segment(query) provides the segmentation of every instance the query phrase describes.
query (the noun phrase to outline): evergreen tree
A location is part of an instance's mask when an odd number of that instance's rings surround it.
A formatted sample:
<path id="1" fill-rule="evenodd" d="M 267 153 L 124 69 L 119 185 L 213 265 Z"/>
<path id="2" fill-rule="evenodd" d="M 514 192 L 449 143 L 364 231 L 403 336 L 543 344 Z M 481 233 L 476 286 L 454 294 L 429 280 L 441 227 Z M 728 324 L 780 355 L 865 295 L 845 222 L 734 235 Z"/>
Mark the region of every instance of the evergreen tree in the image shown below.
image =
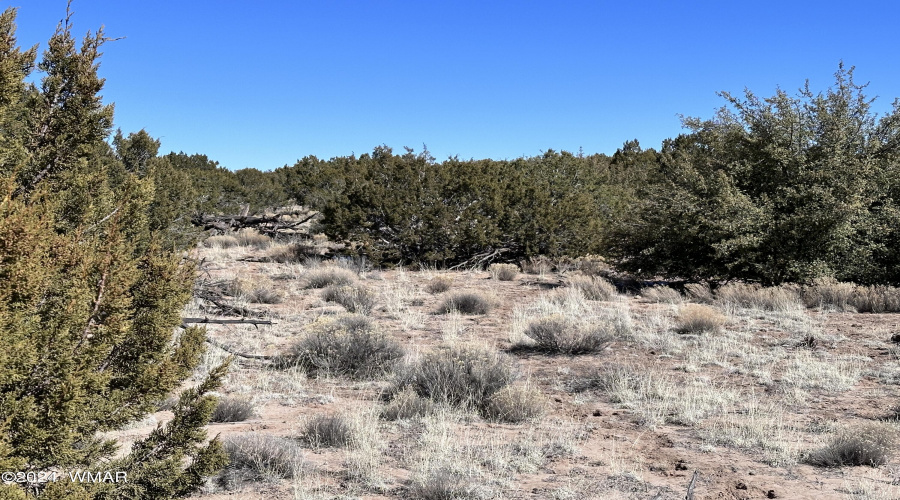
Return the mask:
<path id="1" fill-rule="evenodd" d="M 742 99 L 723 92 L 728 104 L 711 120 L 687 119 L 684 123 L 692 132 L 665 142 L 652 181 L 637 188 L 631 209 L 635 216 L 617 223 L 616 238 L 610 242 L 610 250 L 626 268 L 644 273 L 695 278 L 739 278 L 768 283 L 805 282 L 823 276 L 866 283 L 900 283 L 900 268 L 895 245 L 898 239 L 897 163 L 900 158 L 900 107 L 896 102 L 892 113 L 880 118 L 873 114 L 863 86 L 853 82 L 853 71 L 839 66 L 834 85 L 824 93 L 812 94 L 807 83 L 795 98 L 780 90 L 771 98 L 761 99 L 748 90 Z"/>
<path id="2" fill-rule="evenodd" d="M 193 327 L 176 336 L 181 310 L 189 298 L 194 276 L 194 268 L 177 254 L 163 248 L 149 221 L 155 187 L 152 177 L 139 175 L 156 153 L 119 158 L 106 142 L 112 121 L 112 107 L 102 103 L 98 94 L 104 82 L 97 75 L 99 49 L 106 40 L 102 32 L 87 35 L 79 49 L 75 47 L 69 16 L 58 26 L 38 67 L 44 74 L 39 86 L 25 83 L 35 51 L 20 51 L 15 44 L 15 11 L 9 8 L 0 19 L 0 71 L 0 119 L 5 125 L 0 132 L 0 337 L 5 348 L 0 351 L 0 469 L 27 472 L 58 468 L 117 468 L 129 474 L 130 483 L 85 485 L 63 481 L 36 486 L 29 493 L 45 498 L 171 498 L 185 496 L 226 459 L 217 439 L 207 443 L 203 429 L 215 403 L 206 393 L 214 388 L 224 369 L 224 365 L 200 388 L 182 394 L 175 419 L 135 446 L 127 457 L 109 463 L 116 443 L 96 437 L 99 432 L 114 430 L 147 414 L 191 373 L 203 351 L 204 331 Z M 16 498 L 26 495 L 18 486 L 3 486 L 0 495 Z"/>

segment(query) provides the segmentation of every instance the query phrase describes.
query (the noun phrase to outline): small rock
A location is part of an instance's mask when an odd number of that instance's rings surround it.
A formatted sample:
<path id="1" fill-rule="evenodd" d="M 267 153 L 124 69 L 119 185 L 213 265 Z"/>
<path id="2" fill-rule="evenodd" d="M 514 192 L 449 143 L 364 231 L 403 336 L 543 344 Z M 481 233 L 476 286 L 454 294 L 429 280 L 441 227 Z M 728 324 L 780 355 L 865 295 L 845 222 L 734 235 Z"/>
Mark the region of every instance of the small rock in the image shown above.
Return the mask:
<path id="1" fill-rule="evenodd" d="M 747 489 L 747 485 L 744 482 L 740 481 L 735 485 L 736 489 L 741 490 L 745 490 Z"/>
<path id="2" fill-rule="evenodd" d="M 675 466 L 675 470 L 688 470 L 688 465 L 684 460 L 680 459 L 676 462 Z"/>
<path id="3" fill-rule="evenodd" d="M 891 336 L 890 341 L 896 343 L 900 343 L 900 333 L 896 333 Z"/>
<path id="4" fill-rule="evenodd" d="M 592 414 L 593 416 L 597 417 L 602 416 L 602 412 L 598 409 L 595 409 Z"/>
<path id="5" fill-rule="evenodd" d="M 777 498 L 777 496 L 774 490 L 768 490 L 766 498 L 772 499 Z"/>

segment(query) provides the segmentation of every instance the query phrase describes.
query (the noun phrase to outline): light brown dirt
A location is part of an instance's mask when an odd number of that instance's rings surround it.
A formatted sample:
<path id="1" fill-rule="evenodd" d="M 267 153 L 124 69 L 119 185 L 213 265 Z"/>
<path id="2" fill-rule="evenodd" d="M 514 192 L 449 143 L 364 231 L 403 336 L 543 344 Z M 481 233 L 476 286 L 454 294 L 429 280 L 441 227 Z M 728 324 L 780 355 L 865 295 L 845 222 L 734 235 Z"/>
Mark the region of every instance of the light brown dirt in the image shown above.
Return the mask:
<path id="1" fill-rule="evenodd" d="M 519 425 L 488 423 L 473 414 L 450 421 L 454 443 L 484 444 L 500 451 L 512 443 L 546 443 L 557 437 L 571 452 L 551 454 L 529 469 L 501 470 L 482 465 L 473 481 L 485 486 L 476 494 L 486 498 L 533 499 L 684 498 L 694 471 L 698 472 L 694 499 L 781 499 L 900 498 L 900 488 L 894 486 L 900 466 L 896 458 L 879 467 L 820 468 L 798 462 L 804 452 L 823 445 L 836 428 L 891 416 L 900 394 L 900 361 L 889 336 L 900 331 L 900 316 L 893 314 L 857 314 L 808 310 L 807 314 L 822 340 L 812 349 L 793 344 L 796 334 L 769 313 L 730 310 L 726 331 L 747 333 L 746 341 L 761 352 L 793 357 L 802 348 L 817 356 L 861 356 L 859 376 L 846 390 L 802 389 L 802 395 L 784 385 L 785 358 L 770 364 L 771 380 L 753 374 L 739 357 L 694 363 L 697 369 L 686 368 L 686 358 L 697 338 L 674 337 L 675 352 L 666 352 L 635 339 L 619 339 L 601 353 L 578 356 L 550 355 L 532 352 L 512 354 L 523 375 L 547 396 L 549 412 L 539 421 Z M 740 395 L 723 414 L 738 414 L 749 397 L 779 405 L 791 426 L 787 464 L 772 464 L 763 450 L 731 446 L 704 439 L 708 417 L 690 425 L 672 423 L 642 424 L 639 412 L 615 402 L 602 390 L 573 391 L 572 384 L 607 367 L 625 364 L 638 372 L 654 370 L 680 381 L 709 380 Z M 453 291 L 468 290 L 493 295 L 498 306 L 486 316 L 462 316 L 462 330 L 455 342 L 478 342 L 506 352 L 514 307 L 526 305 L 566 282 L 560 274 L 541 276 L 521 274 L 511 282 L 492 281 L 488 272 L 410 271 L 367 271 L 360 280 L 379 294 L 379 305 L 370 317 L 414 354 L 444 342 L 450 316 L 433 314 L 443 295 L 426 293 L 427 280 L 438 275 L 452 275 Z M 379 396 L 388 381 L 350 381 L 338 378 L 311 379 L 297 376 L 289 383 L 283 372 L 270 372 L 261 361 L 236 359 L 221 393 L 254 397 L 259 415 L 245 422 L 209 425 L 209 434 L 222 437 L 249 432 L 296 437 L 305 418 L 326 413 L 350 414 L 382 406 Z M 375 485 L 347 476 L 349 451 L 339 449 L 305 450 L 308 471 L 302 479 L 251 482 L 231 491 L 211 485 L 195 499 L 327 498 L 406 498 L 422 445 L 422 422 L 394 423 L 371 421 L 383 439 Z M 227 250 L 204 249 L 210 278 L 269 278 L 287 297 L 280 305 L 249 304 L 253 308 L 268 310 L 279 323 L 274 326 L 209 326 L 209 336 L 248 353 L 277 354 L 302 335 L 307 324 L 321 316 L 341 312 L 342 308 L 318 299 L 319 291 L 302 289 L 302 266 L 240 261 L 243 257 L 259 256 L 266 251 L 235 247 Z M 679 306 L 647 303 L 638 297 L 623 298 L 636 325 L 654 314 L 671 322 Z M 407 294 L 407 323 L 383 308 L 394 287 Z M 123 443 L 133 440 L 157 424 L 152 423 L 120 433 Z M 498 456 L 499 451 L 465 455 L 460 460 Z M 159 411 L 154 418 L 162 423 L 172 414 Z M 211 346 L 209 356 L 225 356 Z"/>

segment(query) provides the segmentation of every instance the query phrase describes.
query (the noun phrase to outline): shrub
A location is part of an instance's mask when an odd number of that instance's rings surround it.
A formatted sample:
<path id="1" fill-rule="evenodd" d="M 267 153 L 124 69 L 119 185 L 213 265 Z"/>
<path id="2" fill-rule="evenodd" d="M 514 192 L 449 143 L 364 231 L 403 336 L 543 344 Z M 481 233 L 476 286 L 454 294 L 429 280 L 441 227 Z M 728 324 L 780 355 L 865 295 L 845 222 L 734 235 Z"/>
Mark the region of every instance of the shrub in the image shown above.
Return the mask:
<path id="1" fill-rule="evenodd" d="M 345 307 L 351 313 L 369 314 L 375 306 L 375 295 L 367 288 L 363 286 L 353 284 L 351 285 L 331 285 L 325 288 L 322 293 L 322 298 L 327 302 L 335 302 Z"/>
<path id="2" fill-rule="evenodd" d="M 397 372 L 393 387 L 388 391 L 388 395 L 394 395 L 405 389 L 413 390 L 418 396 L 429 398 L 438 403 L 464 407 L 469 406 L 481 408 L 490 396 L 511 383 L 517 376 L 512 364 L 507 358 L 496 352 L 482 348 L 454 346 L 439 348 L 425 355 L 416 363 L 405 367 Z"/>
<path id="3" fill-rule="evenodd" d="M 453 281 L 452 279 L 444 276 L 439 276 L 430 280 L 426 286 L 427 293 L 435 294 L 444 292 L 450 289 L 452 285 Z"/>
<path id="4" fill-rule="evenodd" d="M 579 274 L 568 277 L 569 286 L 581 291 L 585 298 L 589 300 L 609 300 L 616 295 L 616 289 L 614 285 L 605 279 L 597 276 L 590 276 Z"/>
<path id="5" fill-rule="evenodd" d="M 524 335 L 535 341 L 534 348 L 553 353 L 571 354 L 571 355 L 597 352 L 601 350 L 612 340 L 612 336 L 601 327 L 589 325 L 579 325 L 574 321 L 568 320 L 561 316 L 550 316 L 537 318 L 531 321 L 524 330 Z"/>
<path id="6" fill-rule="evenodd" d="M 314 243 L 309 241 L 296 241 L 292 243 L 273 246 L 270 250 L 266 259 L 271 262 L 286 263 L 302 263 L 311 258 L 317 258 L 323 253 L 323 249 Z"/>
<path id="7" fill-rule="evenodd" d="M 710 334 L 720 332 L 726 320 L 724 316 L 708 306 L 693 304 L 688 304 L 681 309 L 676 319 L 676 332 L 682 334 Z"/>
<path id="8" fill-rule="evenodd" d="M 203 243 L 207 248 L 221 248 L 225 249 L 235 247 L 240 244 L 237 238 L 231 235 L 217 235 L 208 237 Z"/>
<path id="9" fill-rule="evenodd" d="M 411 485 L 408 492 L 410 498 L 417 500 L 461 500 L 474 498 L 471 486 L 464 478 L 457 474 L 442 468 L 430 474 L 424 480 L 418 481 L 414 481 Z"/>
<path id="10" fill-rule="evenodd" d="M 521 261 L 521 267 L 524 273 L 542 275 L 550 272 L 554 268 L 549 258 L 545 256 L 532 256 L 525 260 Z"/>
<path id="11" fill-rule="evenodd" d="M 518 423 L 542 417 L 546 409 L 546 398 L 539 390 L 525 386 L 508 386 L 494 393 L 486 402 L 482 411 L 482 415 L 489 420 L 508 423 Z"/>
<path id="12" fill-rule="evenodd" d="M 666 303 L 675 304 L 680 303 L 684 300 L 678 291 L 667 286 L 655 286 L 653 287 L 646 288 L 641 291 L 641 296 L 648 301 L 658 303 Z"/>
<path id="13" fill-rule="evenodd" d="M 480 294 L 473 292 L 457 292 L 446 298 L 438 307 L 438 313 L 443 314 L 449 313 L 455 310 L 462 314 L 475 315 L 487 314 L 493 307 L 492 301 L 488 298 Z"/>
<path id="14" fill-rule="evenodd" d="M 425 416 L 433 412 L 435 408 L 434 402 L 417 394 L 413 389 L 407 388 L 394 395 L 393 397 L 381 411 L 381 418 L 389 421 L 402 420 Z"/>
<path id="15" fill-rule="evenodd" d="M 356 275 L 351 271 L 338 267 L 319 267 L 321 268 L 312 269 L 306 272 L 303 277 L 306 282 L 306 288 L 322 288 L 333 285 L 340 286 L 352 284 L 356 281 Z"/>
<path id="16" fill-rule="evenodd" d="M 244 421 L 254 416 L 255 410 L 252 402 L 242 398 L 226 397 L 219 400 L 211 416 L 210 421 L 219 423 L 238 422 Z"/>
<path id="17" fill-rule="evenodd" d="M 848 465 L 855 466 L 865 465 L 875 467 L 885 464 L 891 456 L 897 444 L 897 431 L 887 423 L 869 423 L 853 428 L 844 429 L 834 436 L 826 446 L 812 452 L 807 456 L 805 461 L 812 465 L 827 467 L 836 467 Z"/>
<path id="18" fill-rule="evenodd" d="M 707 304 L 711 304 L 714 300 L 713 294 L 708 284 L 704 283 L 690 283 L 685 286 L 685 293 L 689 300 L 700 303 Z"/>
<path id="19" fill-rule="evenodd" d="M 715 293 L 716 302 L 724 306 L 738 307 L 774 311 L 785 311 L 794 309 L 801 305 L 798 291 L 789 286 L 769 287 L 762 287 L 756 284 L 732 283 L 718 288 Z"/>
<path id="20" fill-rule="evenodd" d="M 353 429 L 351 425 L 344 416 L 336 415 L 319 415 L 308 420 L 305 425 L 301 437 L 302 440 L 314 448 L 329 447 L 344 447 L 350 444 L 353 439 Z"/>
<path id="21" fill-rule="evenodd" d="M 249 228 L 245 228 L 238 231 L 236 235 L 239 245 L 244 246 L 252 246 L 258 248 L 262 248 L 268 245 L 271 241 L 270 237 L 260 234 L 256 230 Z"/>
<path id="22" fill-rule="evenodd" d="M 301 447 L 293 440 L 287 438 L 258 433 L 249 433 L 226 437 L 224 447 L 230 459 L 229 469 L 236 469 L 253 472 L 259 479 L 273 476 L 288 479 L 296 477 L 301 470 L 304 462 Z"/>
<path id="23" fill-rule="evenodd" d="M 887 312 L 900 312 L 900 288 L 890 286 L 874 285 L 875 286 L 861 287 L 859 296 L 855 298 L 855 306 L 858 312 L 886 313 Z"/>
<path id="24" fill-rule="evenodd" d="M 493 279 L 501 281 L 512 281 L 517 275 L 520 269 L 514 264 L 495 263 L 490 265 L 488 270 Z"/>
<path id="25" fill-rule="evenodd" d="M 818 280 L 814 285 L 802 289 L 802 297 L 806 307 L 830 307 L 843 311 L 868 312 L 879 313 L 900 311 L 900 288 L 879 285 L 871 286 L 860 286 L 853 283 L 841 283 L 831 279 Z"/>
<path id="26" fill-rule="evenodd" d="M 267 280 L 246 281 L 240 280 L 235 280 L 230 287 L 231 294 L 235 296 L 240 296 L 249 302 L 253 303 L 268 304 L 276 304 L 281 303 L 284 299 L 283 294 L 277 290 L 272 282 Z"/>
<path id="27" fill-rule="evenodd" d="M 391 338 L 379 332 L 357 316 L 351 316 L 329 321 L 320 322 L 312 326 L 309 333 L 289 350 L 291 351 L 277 359 L 277 365 L 284 367 L 298 366 L 311 375 L 326 374 L 345 376 L 356 379 L 371 378 L 385 373 L 404 354 L 401 346 Z"/>

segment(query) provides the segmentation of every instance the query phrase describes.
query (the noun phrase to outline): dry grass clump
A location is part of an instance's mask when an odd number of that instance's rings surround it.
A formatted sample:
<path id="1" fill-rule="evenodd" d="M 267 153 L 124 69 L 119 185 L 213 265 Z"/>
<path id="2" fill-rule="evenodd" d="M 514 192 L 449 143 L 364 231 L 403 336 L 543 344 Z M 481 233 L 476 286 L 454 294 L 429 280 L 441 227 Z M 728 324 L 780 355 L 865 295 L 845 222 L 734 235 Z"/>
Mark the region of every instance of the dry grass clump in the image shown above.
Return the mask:
<path id="1" fill-rule="evenodd" d="M 271 281 L 258 279 L 254 280 L 237 280 L 233 281 L 230 287 L 230 292 L 233 296 L 242 298 L 250 303 L 269 304 L 277 304 L 283 302 L 284 296 L 274 285 Z"/>
<path id="2" fill-rule="evenodd" d="M 726 318 L 720 313 L 708 306 L 695 304 L 688 304 L 681 309 L 676 319 L 676 332 L 682 334 L 712 334 L 719 333 L 726 322 Z"/>
<path id="3" fill-rule="evenodd" d="M 519 267 L 514 264 L 502 263 L 496 263 L 489 266 L 488 270 L 493 279 L 501 281 L 513 281 L 519 272 Z"/>
<path id="4" fill-rule="evenodd" d="M 238 422 L 244 421 L 254 416 L 255 412 L 255 408 L 251 401 L 244 398 L 232 397 L 220 398 L 210 418 L 211 422 L 221 423 Z"/>
<path id="5" fill-rule="evenodd" d="M 354 437 L 353 428 L 350 422 L 344 416 L 338 415 L 319 415 L 308 420 L 305 424 L 300 437 L 302 441 L 314 448 L 344 447 L 351 444 Z"/>
<path id="6" fill-rule="evenodd" d="M 386 394 L 393 396 L 398 394 L 405 389 L 411 390 L 422 397 L 428 398 L 437 403 L 458 407 L 483 408 L 490 397 L 511 383 L 516 377 L 516 371 L 511 361 L 507 357 L 487 348 L 460 346 L 440 347 L 424 355 L 420 360 L 397 370 L 393 385 Z"/>
<path id="7" fill-rule="evenodd" d="M 704 283 L 692 283 L 685 285 L 685 296 L 691 301 L 706 304 L 711 304 L 714 300 L 714 296 L 708 284 Z"/>
<path id="8" fill-rule="evenodd" d="M 433 413 L 436 407 L 435 403 L 430 399 L 422 397 L 411 388 L 408 387 L 395 395 L 382 410 L 380 414 L 381 418 L 389 421 L 404 420 L 422 417 Z"/>
<path id="9" fill-rule="evenodd" d="M 438 307 L 437 312 L 440 314 L 445 314 L 457 311 L 462 314 L 471 315 L 481 315 L 486 314 L 493 308 L 494 304 L 490 298 L 476 292 L 457 292 L 444 299 Z"/>
<path id="10" fill-rule="evenodd" d="M 371 292 L 368 288 L 357 284 L 351 284 L 349 285 L 331 285 L 325 288 L 322 293 L 322 299 L 328 302 L 332 302 L 343 305 L 350 313 L 369 314 L 375 306 L 375 294 Z"/>
<path id="11" fill-rule="evenodd" d="M 308 271 L 302 276 L 306 283 L 306 288 L 324 288 L 328 286 L 335 285 L 340 286 L 352 284 L 356 281 L 356 275 L 352 272 L 344 268 L 329 266 L 323 266 Z"/>
<path id="12" fill-rule="evenodd" d="M 863 465 L 875 467 L 886 464 L 893 454 L 898 442 L 898 434 L 896 429 L 889 424 L 878 422 L 872 422 L 858 426 L 841 430 L 823 448 L 810 452 L 805 461 L 810 464 L 824 467 L 857 466 Z"/>
<path id="13" fill-rule="evenodd" d="M 236 233 L 236 237 L 240 246 L 251 246 L 257 248 L 262 248 L 268 245 L 272 240 L 269 236 L 263 235 L 254 229 L 250 228 L 243 228 Z"/>
<path id="14" fill-rule="evenodd" d="M 306 240 L 301 240 L 286 244 L 277 245 L 273 245 L 268 253 L 266 260 L 279 263 L 302 263 L 307 261 L 308 259 L 320 257 L 326 249 L 312 241 Z"/>
<path id="15" fill-rule="evenodd" d="M 216 248 L 225 249 L 235 247 L 241 245 L 237 237 L 230 235 L 217 235 L 208 237 L 204 240 L 203 245 L 209 248 Z"/>
<path id="16" fill-rule="evenodd" d="M 545 256 L 532 256 L 527 259 L 520 262 L 522 271 L 528 274 L 542 275 L 548 273 L 553 269 L 553 265 L 549 258 Z"/>
<path id="17" fill-rule="evenodd" d="M 715 302 L 725 307 L 734 307 L 774 311 L 787 311 L 794 310 L 801 306 L 800 298 L 796 288 L 791 286 L 763 287 L 757 284 L 731 283 L 717 289 L 715 293 Z"/>
<path id="18" fill-rule="evenodd" d="M 677 304 L 683 302 L 683 298 L 680 293 L 676 290 L 667 286 L 654 286 L 641 290 L 641 297 L 651 302 L 658 303 L 662 303 Z"/>
<path id="19" fill-rule="evenodd" d="M 443 468 L 433 472 L 422 480 L 412 482 L 407 491 L 409 498 L 417 500 L 463 500 L 476 498 L 473 492 L 473 488 L 466 479 L 459 474 Z"/>
<path id="20" fill-rule="evenodd" d="M 223 442 L 224 447 L 229 457 L 229 469 L 252 473 L 258 479 L 270 477 L 276 477 L 290 479 L 299 475 L 304 463 L 301 447 L 294 440 L 282 437 L 258 433 L 248 433 L 226 437 Z"/>
<path id="21" fill-rule="evenodd" d="M 568 277 L 569 286 L 578 290 L 589 300 L 597 300 L 602 301 L 609 300 L 616 296 L 617 291 L 614 285 L 605 279 L 597 276 L 591 276 L 580 274 L 576 274 Z"/>
<path id="22" fill-rule="evenodd" d="M 612 304 L 588 301 L 578 288 L 565 287 L 543 295 L 537 300 L 529 304 L 518 305 L 514 308 L 510 327 L 509 338 L 514 350 L 524 350 L 533 349 L 570 354 L 600 351 L 610 340 L 629 338 L 633 333 L 634 329 L 628 306 L 620 301 Z"/>
<path id="23" fill-rule="evenodd" d="M 657 367 L 621 365 L 604 365 L 585 378 L 572 380 L 571 387 L 576 392 L 596 390 L 605 392 L 613 403 L 619 403 L 625 408 L 630 409 L 642 425 L 652 427 L 666 423 L 672 423 L 693 426 L 714 415 L 721 414 L 739 396 L 724 385 L 703 378 L 679 377 L 673 373 L 661 370 Z"/>
<path id="24" fill-rule="evenodd" d="M 828 307 L 843 311 L 866 312 L 879 313 L 900 311 L 900 288 L 880 285 L 870 286 L 862 286 L 851 283 L 843 283 L 827 279 L 818 281 L 814 285 L 804 288 L 802 292 L 802 298 L 807 307 Z"/>
<path id="25" fill-rule="evenodd" d="M 519 423 L 540 418 L 546 412 L 546 397 L 538 390 L 532 387 L 516 385 L 506 387 L 498 391 L 487 400 L 482 410 L 482 415 L 487 419 L 494 421 L 508 423 Z"/>
<path id="26" fill-rule="evenodd" d="M 533 340 L 535 344 L 517 345 L 517 348 L 527 348 L 540 350 L 551 353 L 559 353 L 573 355 L 597 352 L 602 350 L 615 338 L 608 330 L 601 325 L 578 324 L 577 322 L 558 315 L 540 317 L 535 319 L 528 324 L 523 333 L 527 337 Z"/>
<path id="27" fill-rule="evenodd" d="M 451 288 L 453 282 L 452 278 L 444 276 L 438 276 L 428 281 L 426 287 L 426 291 L 431 294 L 443 293 Z"/>
<path id="28" fill-rule="evenodd" d="M 577 270 L 586 275 L 591 276 L 601 275 L 609 273 L 612 270 L 603 257 L 595 255 L 586 255 L 577 259 L 576 258 L 575 266 Z"/>
<path id="29" fill-rule="evenodd" d="M 375 329 L 370 322 L 361 319 L 357 316 L 347 316 L 336 319 L 317 322 L 310 329 L 309 333 L 292 347 L 289 352 L 279 358 L 276 363 L 282 367 L 298 366 L 310 375 L 326 374 L 344 376 L 356 379 L 374 378 L 389 371 L 393 364 L 403 356 L 403 349 L 395 340 Z"/>

